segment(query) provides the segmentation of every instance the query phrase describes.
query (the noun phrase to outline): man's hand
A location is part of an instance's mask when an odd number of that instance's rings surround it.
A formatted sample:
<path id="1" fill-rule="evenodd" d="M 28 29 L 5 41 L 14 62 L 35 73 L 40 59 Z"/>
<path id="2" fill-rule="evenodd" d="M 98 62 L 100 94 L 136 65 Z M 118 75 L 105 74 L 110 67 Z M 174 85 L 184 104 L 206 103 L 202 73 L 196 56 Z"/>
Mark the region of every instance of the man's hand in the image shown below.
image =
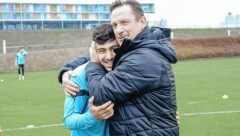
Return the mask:
<path id="1" fill-rule="evenodd" d="M 110 118 L 114 113 L 114 108 L 113 110 L 114 105 L 115 104 L 110 101 L 107 102 L 99 106 L 95 106 L 93 103 L 94 99 L 93 95 L 89 100 L 89 105 L 90 111 L 95 118 L 99 120 L 102 120 Z"/>
<path id="2" fill-rule="evenodd" d="M 62 77 L 62 85 L 64 89 L 65 94 L 68 96 L 75 96 L 78 91 L 79 91 L 79 87 L 77 85 L 70 81 L 70 77 L 75 76 L 77 75 L 72 71 L 68 71 L 64 73 Z"/>
<path id="3" fill-rule="evenodd" d="M 92 41 L 91 46 L 89 50 L 90 54 L 90 58 L 92 62 L 99 62 L 97 54 L 95 41 Z"/>

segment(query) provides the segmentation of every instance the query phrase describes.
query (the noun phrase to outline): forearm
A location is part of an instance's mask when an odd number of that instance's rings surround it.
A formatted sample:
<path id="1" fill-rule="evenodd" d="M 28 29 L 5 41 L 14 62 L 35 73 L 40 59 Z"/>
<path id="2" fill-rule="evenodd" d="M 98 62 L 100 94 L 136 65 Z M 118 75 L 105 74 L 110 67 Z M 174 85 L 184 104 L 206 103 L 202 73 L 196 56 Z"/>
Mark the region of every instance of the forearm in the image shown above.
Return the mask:
<path id="1" fill-rule="evenodd" d="M 108 101 L 105 95 L 103 94 L 105 94 L 105 90 L 104 90 L 100 93 L 99 93 L 101 89 L 100 90 L 100 85 L 98 81 L 102 80 L 102 79 L 106 73 L 106 72 L 101 66 L 99 63 L 91 62 L 87 65 L 86 70 L 86 79 L 88 84 L 89 90 L 89 92 L 90 96 L 94 96 L 95 97 L 94 102 L 94 104 L 98 105 L 98 106 L 103 104 L 103 103 Z"/>
<path id="2" fill-rule="evenodd" d="M 123 102 L 134 97 L 139 94 L 144 92 L 151 88 L 150 85 L 151 85 L 150 81 L 146 78 L 141 78 L 137 72 L 130 68 L 127 68 L 124 64 L 113 71 L 106 73 L 103 69 L 100 64 L 91 62 L 87 65 L 86 70 L 87 76 L 86 78 L 88 83 L 90 96 L 94 96 L 95 97 L 94 102 L 96 105 L 100 105 L 108 101 L 112 101 L 114 103 L 118 103 Z M 141 84 L 137 83 L 141 81 Z"/>
<path id="3" fill-rule="evenodd" d="M 69 63 L 63 66 L 60 71 L 58 76 L 58 80 L 61 84 L 62 82 L 62 77 L 65 72 L 71 70 L 71 71 L 78 67 L 79 66 L 84 64 L 90 60 L 89 53 L 88 55 L 81 57 L 75 59 Z"/>

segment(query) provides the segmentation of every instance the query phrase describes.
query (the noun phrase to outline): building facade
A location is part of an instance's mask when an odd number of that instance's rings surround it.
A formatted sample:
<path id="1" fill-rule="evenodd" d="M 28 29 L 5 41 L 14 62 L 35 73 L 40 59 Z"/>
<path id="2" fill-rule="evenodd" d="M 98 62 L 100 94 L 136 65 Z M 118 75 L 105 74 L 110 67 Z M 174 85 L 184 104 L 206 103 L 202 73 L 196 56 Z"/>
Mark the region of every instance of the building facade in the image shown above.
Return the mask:
<path id="1" fill-rule="evenodd" d="M 229 12 L 225 18 L 225 20 L 224 24 L 226 28 L 239 28 L 240 26 L 240 14 L 238 14 L 235 16 L 231 14 L 233 13 Z"/>
<path id="2" fill-rule="evenodd" d="M 87 0 L 89 1 L 83 0 L 40 0 L 42 1 L 36 0 L 0 0 L 0 30 L 25 30 L 48 29 L 91 29 L 97 26 L 102 23 L 110 23 L 111 15 L 109 10 L 110 4 L 115 0 Z M 149 0 L 139 0 L 143 9 L 146 14 L 153 14 L 155 11 L 154 3 Z"/>

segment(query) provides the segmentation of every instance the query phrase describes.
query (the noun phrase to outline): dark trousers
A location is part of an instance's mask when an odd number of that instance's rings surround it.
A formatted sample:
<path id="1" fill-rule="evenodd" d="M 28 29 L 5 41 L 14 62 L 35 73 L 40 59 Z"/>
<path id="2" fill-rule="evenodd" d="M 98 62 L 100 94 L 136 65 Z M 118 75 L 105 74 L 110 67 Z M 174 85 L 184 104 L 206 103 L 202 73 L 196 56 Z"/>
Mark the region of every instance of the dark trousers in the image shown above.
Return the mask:
<path id="1" fill-rule="evenodd" d="M 22 71 L 22 76 L 24 76 L 24 64 L 18 64 L 18 73 L 20 76 Z"/>

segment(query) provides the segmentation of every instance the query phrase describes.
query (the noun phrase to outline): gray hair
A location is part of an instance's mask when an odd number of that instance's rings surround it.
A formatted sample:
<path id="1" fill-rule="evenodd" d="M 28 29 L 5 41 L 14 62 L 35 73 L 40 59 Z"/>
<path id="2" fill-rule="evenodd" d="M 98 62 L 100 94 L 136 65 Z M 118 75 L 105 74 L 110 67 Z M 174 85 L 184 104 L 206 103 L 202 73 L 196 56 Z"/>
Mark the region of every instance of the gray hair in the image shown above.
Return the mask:
<path id="1" fill-rule="evenodd" d="M 138 21 L 143 15 L 144 17 L 144 13 L 139 2 L 135 0 L 116 0 L 115 3 L 114 1 L 110 7 L 110 12 L 112 13 L 113 10 L 118 7 L 125 5 L 129 5 L 131 7 L 132 11 L 135 16 L 135 19 Z"/>

